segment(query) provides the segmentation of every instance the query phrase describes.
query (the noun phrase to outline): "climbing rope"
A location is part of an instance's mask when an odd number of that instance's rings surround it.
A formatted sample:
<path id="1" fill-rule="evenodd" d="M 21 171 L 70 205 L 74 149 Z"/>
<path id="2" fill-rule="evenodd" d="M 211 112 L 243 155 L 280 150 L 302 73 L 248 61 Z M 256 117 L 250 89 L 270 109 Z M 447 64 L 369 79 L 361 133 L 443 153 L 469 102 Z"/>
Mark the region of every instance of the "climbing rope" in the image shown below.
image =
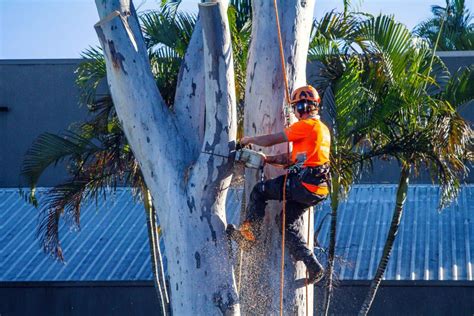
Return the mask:
<path id="1" fill-rule="evenodd" d="M 283 184 L 282 211 L 282 223 L 281 260 L 280 283 L 280 316 L 283 316 L 283 302 L 284 280 L 285 247 L 286 210 L 286 189 L 288 177 L 288 169 L 285 173 Z M 285 114 L 286 120 L 285 124 L 287 128 L 290 123 L 289 112 L 287 109 L 290 102 L 290 96 L 285 61 L 279 16 L 277 0 L 273 0 L 274 5 L 276 22 L 279 45 L 280 58 L 281 64 L 285 87 Z M 309 315 L 309 309 L 308 302 L 309 292 L 307 280 L 308 280 L 308 271 L 306 268 L 306 279 L 305 283 L 306 291 L 306 315 Z M 307 244 L 309 247 L 311 212 L 309 209 L 308 220 L 308 225 Z M 287 161 L 290 162 L 290 146 L 288 141 L 287 144 Z"/>
<path id="2" fill-rule="evenodd" d="M 283 183 L 282 212 L 282 226 L 281 231 L 282 231 L 281 254 L 281 260 L 280 283 L 280 316 L 283 316 L 283 301 L 284 279 L 285 248 L 285 238 L 286 216 L 286 185 L 288 178 L 288 172 L 286 170 Z M 284 125 L 289 125 L 289 114 L 286 109 L 290 101 L 288 82 L 286 71 L 285 60 L 282 40 L 277 1 L 274 0 L 274 4 L 276 23 L 279 45 L 280 57 L 285 87 L 285 115 L 287 119 Z M 289 163 L 290 153 L 289 142 L 287 142 L 287 160 Z"/>

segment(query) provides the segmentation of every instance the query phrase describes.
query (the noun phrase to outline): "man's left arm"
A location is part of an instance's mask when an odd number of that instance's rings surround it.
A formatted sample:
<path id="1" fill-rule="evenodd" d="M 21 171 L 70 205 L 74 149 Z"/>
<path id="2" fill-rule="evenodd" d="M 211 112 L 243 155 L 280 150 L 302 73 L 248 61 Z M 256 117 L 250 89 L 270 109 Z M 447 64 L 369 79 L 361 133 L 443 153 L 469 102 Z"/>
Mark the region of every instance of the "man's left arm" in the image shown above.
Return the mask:
<path id="1" fill-rule="evenodd" d="M 270 134 L 266 135 L 250 137 L 245 137 L 241 138 L 240 142 L 242 145 L 253 144 L 264 147 L 267 147 L 272 146 L 276 144 L 287 142 L 287 138 L 284 132 L 280 132 L 278 133 Z"/>

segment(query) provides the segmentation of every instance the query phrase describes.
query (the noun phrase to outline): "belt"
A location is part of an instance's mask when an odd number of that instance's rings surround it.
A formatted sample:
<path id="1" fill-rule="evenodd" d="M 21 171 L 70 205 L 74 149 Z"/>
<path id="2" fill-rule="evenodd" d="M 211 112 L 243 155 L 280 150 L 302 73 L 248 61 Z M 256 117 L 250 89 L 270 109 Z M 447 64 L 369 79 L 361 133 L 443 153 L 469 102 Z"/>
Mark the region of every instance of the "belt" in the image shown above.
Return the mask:
<path id="1" fill-rule="evenodd" d="M 288 173 L 293 173 L 300 174 L 302 171 L 306 174 L 310 174 L 317 175 L 324 174 L 329 172 L 330 167 L 329 163 L 325 163 L 325 164 L 318 166 L 306 166 L 296 165 L 292 166 L 288 169 Z"/>

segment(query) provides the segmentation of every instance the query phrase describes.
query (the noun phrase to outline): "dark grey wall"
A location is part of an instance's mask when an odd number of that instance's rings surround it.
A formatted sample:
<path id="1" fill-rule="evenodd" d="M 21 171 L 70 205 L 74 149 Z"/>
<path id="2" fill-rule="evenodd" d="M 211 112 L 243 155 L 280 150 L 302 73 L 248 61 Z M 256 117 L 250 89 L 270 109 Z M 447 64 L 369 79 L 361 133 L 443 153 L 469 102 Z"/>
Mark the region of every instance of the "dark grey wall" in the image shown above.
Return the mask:
<path id="1" fill-rule="evenodd" d="M 432 316 L 437 315 L 461 315 L 472 316 L 474 313 L 474 282 L 463 282 L 455 281 L 451 282 L 443 281 L 383 281 L 378 291 L 369 315 L 428 315 Z M 369 286 L 370 281 L 342 281 L 335 289 L 330 311 L 330 315 L 356 315 L 358 312 L 366 296 Z M 316 315 L 320 315 L 322 300 L 324 296 L 322 288 L 319 286 L 315 292 Z"/>
<path id="2" fill-rule="evenodd" d="M 4 112 L 0 109 L 0 187 L 17 187 L 20 183 L 19 174 L 23 157 L 35 138 L 45 132 L 58 133 L 65 130 L 71 123 L 83 121 L 87 114 L 86 107 L 80 108 L 78 104 L 78 90 L 74 83 L 76 76 L 74 72 L 81 60 L 77 59 L 66 60 L 62 59 L 55 60 L 0 60 L 0 107 L 7 107 L 10 111 Z M 360 181 L 364 183 L 397 183 L 399 175 L 398 165 L 395 161 L 389 164 L 384 162 L 375 164 L 374 171 L 365 175 Z M 462 65 L 468 65 L 474 63 L 474 52 L 449 52 L 440 54 L 452 72 Z M 39 181 L 39 186 L 49 186 L 59 183 L 65 176 L 64 167 L 50 168 Z M 462 115 L 474 123 L 474 111 L 472 106 L 464 106 L 461 110 Z M 310 83 L 317 70 L 314 64 L 310 64 L 308 68 L 308 76 Z M 429 182 L 429 178 L 424 176 L 412 182 Z M 474 172 L 466 182 L 474 183 Z"/>
<path id="3" fill-rule="evenodd" d="M 21 283 L 10 282 L 0 283 L 0 315 L 5 316 L 12 316 L 35 315 L 39 316 L 72 315 L 150 315 L 157 314 L 157 302 L 152 281 L 141 282 L 37 282 Z M 474 314 L 474 282 L 418 282 L 414 281 L 404 282 L 391 281 L 382 283 L 373 305 L 370 315 L 463 315 L 470 316 Z M 367 292 L 369 281 L 343 281 L 336 287 L 330 315 L 356 315 Z M 317 288 L 315 294 L 316 315 L 320 315 L 320 306 L 323 296 L 322 288 Z"/>
<path id="4" fill-rule="evenodd" d="M 86 116 L 87 111 L 85 107 L 79 108 L 78 103 L 78 91 L 74 82 L 76 76 L 74 72 L 81 60 L 76 59 L 72 60 L 0 60 L 0 106 L 8 108 L 8 112 L 0 112 L 0 187 L 17 187 L 20 183 L 19 174 L 23 157 L 35 138 L 45 132 L 57 133 L 63 131 L 72 123 L 78 121 L 83 121 Z M 47 186 L 55 184 L 65 176 L 64 168 L 50 169 L 40 180 L 40 185 Z"/>
<path id="5" fill-rule="evenodd" d="M 61 316 L 66 315 L 71 316 L 76 315 L 80 316 L 87 315 L 122 315 L 126 316 L 133 315 L 141 315 L 145 316 L 158 314 L 158 309 L 156 295 L 152 282 L 81 282 L 77 283 L 69 282 L 43 282 L 15 283 L 0 283 L 0 316 L 25 316 L 29 315 L 42 316 Z"/>

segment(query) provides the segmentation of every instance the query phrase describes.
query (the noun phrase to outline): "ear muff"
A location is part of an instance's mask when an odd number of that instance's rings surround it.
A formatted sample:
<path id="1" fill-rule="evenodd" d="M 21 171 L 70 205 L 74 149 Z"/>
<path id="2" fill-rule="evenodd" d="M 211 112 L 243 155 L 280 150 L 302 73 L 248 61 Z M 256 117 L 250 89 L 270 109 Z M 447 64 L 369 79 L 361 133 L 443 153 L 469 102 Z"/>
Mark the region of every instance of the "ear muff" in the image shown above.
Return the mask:
<path id="1" fill-rule="evenodd" d="M 311 112 L 314 108 L 318 106 L 318 104 L 313 102 L 309 102 L 305 100 L 295 103 L 293 106 L 294 110 L 298 112 L 301 115 Z"/>
<path id="2" fill-rule="evenodd" d="M 308 110 L 308 105 L 306 101 L 302 101 L 295 104 L 295 110 L 301 115 L 305 114 Z"/>

